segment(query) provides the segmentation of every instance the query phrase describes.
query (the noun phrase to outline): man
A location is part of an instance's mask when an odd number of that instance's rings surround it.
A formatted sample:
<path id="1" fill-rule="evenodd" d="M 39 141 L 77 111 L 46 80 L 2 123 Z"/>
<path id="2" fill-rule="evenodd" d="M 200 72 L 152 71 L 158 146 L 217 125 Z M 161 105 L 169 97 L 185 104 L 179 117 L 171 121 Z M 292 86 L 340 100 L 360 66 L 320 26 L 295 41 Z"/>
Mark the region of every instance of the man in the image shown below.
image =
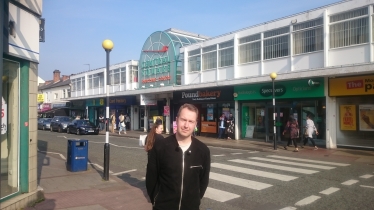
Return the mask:
<path id="1" fill-rule="evenodd" d="M 101 114 L 99 118 L 99 123 L 100 131 L 104 130 L 104 126 L 105 120 L 102 114 Z"/>
<path id="2" fill-rule="evenodd" d="M 200 205 L 200 201 L 203 197 L 208 185 L 210 168 L 210 152 L 207 146 L 191 135 L 196 125 L 198 114 L 198 109 L 194 106 L 190 104 L 183 104 L 179 110 L 177 116 L 177 130 L 176 134 L 170 136 L 161 141 L 156 141 L 150 153 L 147 166 L 146 183 L 147 191 L 153 206 L 154 210 L 168 209 L 172 210 L 176 209 L 183 210 L 198 210 Z"/>
<path id="3" fill-rule="evenodd" d="M 116 120 L 115 113 L 112 113 L 111 118 L 110 116 L 111 122 L 111 126 L 112 124 L 111 128 L 111 132 L 114 133 L 114 131 L 116 124 Z"/>
<path id="4" fill-rule="evenodd" d="M 227 125 L 227 121 L 225 115 L 226 114 L 222 114 L 220 118 L 219 117 L 219 122 L 218 127 L 219 125 L 218 139 L 224 138 L 226 125 Z"/>
<path id="5" fill-rule="evenodd" d="M 126 130 L 130 130 L 130 117 L 127 115 L 125 115 L 125 118 Z"/>
<path id="6" fill-rule="evenodd" d="M 124 121 L 125 119 L 125 117 L 122 112 L 119 117 L 119 123 L 118 125 L 119 129 L 119 133 L 117 134 L 121 135 L 121 131 L 123 130 L 125 135 L 126 133 L 127 135 L 126 131 L 126 126 Z"/>

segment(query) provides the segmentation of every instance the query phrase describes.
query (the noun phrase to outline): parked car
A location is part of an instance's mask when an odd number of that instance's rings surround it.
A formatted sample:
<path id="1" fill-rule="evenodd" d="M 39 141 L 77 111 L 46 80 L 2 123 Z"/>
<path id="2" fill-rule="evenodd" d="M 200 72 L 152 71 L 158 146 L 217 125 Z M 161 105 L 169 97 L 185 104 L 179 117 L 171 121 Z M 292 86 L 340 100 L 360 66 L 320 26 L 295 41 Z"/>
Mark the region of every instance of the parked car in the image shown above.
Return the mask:
<path id="1" fill-rule="evenodd" d="M 52 132 L 56 130 L 59 132 L 67 131 L 66 130 L 66 129 L 68 125 L 71 121 L 71 118 L 66 116 L 56 116 L 52 118 L 50 125 L 50 131 Z"/>
<path id="2" fill-rule="evenodd" d="M 39 118 L 38 121 L 38 129 L 45 130 L 50 129 L 50 124 L 52 119 L 50 118 Z"/>
<path id="3" fill-rule="evenodd" d="M 74 120 L 68 125 L 67 129 L 67 133 L 74 133 L 78 135 L 85 134 L 93 134 L 98 135 L 99 133 L 99 127 L 94 125 L 94 124 L 86 120 Z"/>

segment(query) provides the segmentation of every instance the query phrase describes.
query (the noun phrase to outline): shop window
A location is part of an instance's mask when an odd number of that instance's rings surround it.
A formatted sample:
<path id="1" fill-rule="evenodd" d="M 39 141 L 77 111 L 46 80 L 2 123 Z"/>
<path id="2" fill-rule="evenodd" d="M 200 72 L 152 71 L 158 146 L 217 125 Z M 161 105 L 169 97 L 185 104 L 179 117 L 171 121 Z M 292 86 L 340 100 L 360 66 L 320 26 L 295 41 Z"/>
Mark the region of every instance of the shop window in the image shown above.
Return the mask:
<path id="1" fill-rule="evenodd" d="M 1 153 L 0 186 L 0 193 L 1 199 L 19 191 L 19 132 L 19 114 L 20 108 L 19 97 L 20 93 L 19 89 L 20 85 L 19 80 L 19 63 L 7 60 L 4 60 L 3 65 L 3 96 L 1 129 L 0 147 Z"/>

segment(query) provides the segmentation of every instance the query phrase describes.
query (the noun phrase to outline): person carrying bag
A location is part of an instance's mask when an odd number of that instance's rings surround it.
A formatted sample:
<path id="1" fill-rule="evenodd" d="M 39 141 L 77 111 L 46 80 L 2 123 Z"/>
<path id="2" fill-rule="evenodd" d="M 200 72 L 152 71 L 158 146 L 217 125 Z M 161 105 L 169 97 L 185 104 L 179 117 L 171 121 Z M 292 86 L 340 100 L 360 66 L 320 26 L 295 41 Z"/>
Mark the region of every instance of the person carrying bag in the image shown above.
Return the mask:
<path id="1" fill-rule="evenodd" d="M 311 141 L 314 148 L 314 150 L 318 150 L 318 148 L 315 144 L 315 142 L 313 138 L 313 136 L 314 130 L 318 136 L 318 134 L 319 134 L 317 130 L 313 121 L 312 119 L 311 121 L 311 116 L 309 115 L 307 115 L 306 126 L 304 136 L 305 134 L 305 137 L 302 148 L 304 148 L 304 147 L 309 140 Z"/>

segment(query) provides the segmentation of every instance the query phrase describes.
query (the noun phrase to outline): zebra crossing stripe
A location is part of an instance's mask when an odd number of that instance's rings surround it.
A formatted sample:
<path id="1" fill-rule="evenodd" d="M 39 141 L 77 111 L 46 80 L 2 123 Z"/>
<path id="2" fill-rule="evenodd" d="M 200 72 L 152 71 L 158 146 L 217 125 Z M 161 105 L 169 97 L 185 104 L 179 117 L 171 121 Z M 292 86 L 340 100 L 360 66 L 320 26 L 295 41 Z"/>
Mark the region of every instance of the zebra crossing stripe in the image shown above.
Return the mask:
<path id="1" fill-rule="evenodd" d="M 281 170 L 293 172 L 297 173 L 308 174 L 312 174 L 320 172 L 318 171 L 306 169 L 301 169 L 292 167 L 282 166 L 270 164 L 263 163 L 251 161 L 236 159 L 232 160 L 229 160 L 229 161 L 238 163 L 242 163 L 244 164 L 256 166 L 268 168 Z"/>
<path id="2" fill-rule="evenodd" d="M 296 210 L 296 208 L 294 207 L 287 207 L 280 209 L 281 210 Z"/>
<path id="3" fill-rule="evenodd" d="M 253 159 L 265 161 L 276 163 L 278 163 L 292 165 L 306 167 L 322 169 L 331 170 L 329 169 L 333 169 L 336 167 L 324 166 L 311 164 L 303 163 L 289 162 L 291 161 L 278 160 L 266 158 L 257 157 L 253 157 L 250 159 Z"/>
<path id="4" fill-rule="evenodd" d="M 346 181 L 340 184 L 345 185 L 351 185 L 356 183 L 360 181 L 357 180 L 350 180 Z"/>
<path id="5" fill-rule="evenodd" d="M 314 202 L 315 201 L 321 198 L 322 197 L 318 196 L 313 195 L 311 196 L 310 196 L 301 200 L 294 204 L 297 206 L 304 206 Z"/>
<path id="6" fill-rule="evenodd" d="M 268 157 L 281 159 L 290 160 L 306 162 L 322 164 L 338 166 L 348 166 L 351 164 L 335 163 L 336 162 L 321 161 L 305 159 L 297 158 L 288 157 L 273 155 L 268 155 L 270 156 L 266 156 Z"/>
<path id="7" fill-rule="evenodd" d="M 216 189 L 208 187 L 204 195 L 205 198 L 207 198 L 221 202 L 226 202 L 226 201 L 234 199 L 240 197 L 240 195 L 235 194 L 224 191 L 223 191 Z"/>
<path id="8" fill-rule="evenodd" d="M 226 156 L 223 154 L 219 155 L 213 155 L 211 156 L 217 157 Z"/>
<path id="9" fill-rule="evenodd" d="M 368 179 L 369 178 L 373 177 L 373 175 L 367 174 L 365 175 L 360 176 L 360 178 Z"/>
<path id="10" fill-rule="evenodd" d="M 319 193 L 327 195 L 329 195 L 335 192 L 341 190 L 339 188 L 331 187 L 327 189 L 320 192 Z"/>
<path id="11" fill-rule="evenodd" d="M 267 172 L 258 170 L 250 169 L 239 167 L 224 164 L 216 163 L 212 163 L 211 166 L 212 167 L 228 170 L 243 173 L 258 176 L 268 178 L 284 181 L 288 181 L 293 180 L 298 178 L 299 177 L 285 175 L 274 173 Z"/>
<path id="12" fill-rule="evenodd" d="M 231 153 L 231 155 L 237 155 L 242 154 L 244 153 Z"/>
<path id="13" fill-rule="evenodd" d="M 271 187 L 272 185 L 255 181 L 238 178 L 226 175 L 210 172 L 210 176 L 209 174 L 210 179 L 226 183 L 243 187 L 256 190 L 260 190 Z"/>

